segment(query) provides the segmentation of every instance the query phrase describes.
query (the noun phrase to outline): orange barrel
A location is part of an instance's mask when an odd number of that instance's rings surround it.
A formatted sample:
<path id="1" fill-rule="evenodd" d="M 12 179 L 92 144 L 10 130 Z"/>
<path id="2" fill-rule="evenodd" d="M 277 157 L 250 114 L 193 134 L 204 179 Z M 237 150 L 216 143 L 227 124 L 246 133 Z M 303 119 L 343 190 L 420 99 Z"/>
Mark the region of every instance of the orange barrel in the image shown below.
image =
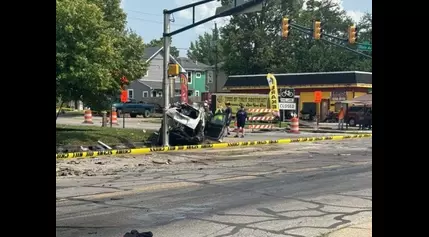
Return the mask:
<path id="1" fill-rule="evenodd" d="M 92 117 L 92 113 L 90 109 L 89 109 L 85 111 L 84 118 L 84 122 L 82 123 L 93 124 Z"/>
<path id="2" fill-rule="evenodd" d="M 293 133 L 299 133 L 299 119 L 295 117 L 294 116 L 291 120 L 290 127 L 291 127 L 290 132 Z"/>
<path id="3" fill-rule="evenodd" d="M 117 117 L 117 112 L 115 111 L 113 111 L 112 114 L 111 124 L 114 125 L 119 125 Z"/>

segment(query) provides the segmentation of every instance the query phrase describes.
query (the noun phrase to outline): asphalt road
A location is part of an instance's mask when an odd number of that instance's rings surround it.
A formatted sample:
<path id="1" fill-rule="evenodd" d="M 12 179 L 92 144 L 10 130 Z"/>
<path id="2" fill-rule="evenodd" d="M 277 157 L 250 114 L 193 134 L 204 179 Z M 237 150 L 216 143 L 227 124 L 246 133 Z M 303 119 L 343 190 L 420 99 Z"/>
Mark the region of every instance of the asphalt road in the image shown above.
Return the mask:
<path id="1" fill-rule="evenodd" d="M 328 141 L 287 145 L 281 149 L 233 155 L 208 154 L 200 155 L 200 162 L 186 163 L 148 167 L 143 166 L 135 170 L 111 176 L 79 177 L 57 178 L 57 192 L 56 237 L 83 236 L 118 237 L 133 229 L 141 231 L 152 231 L 155 237 L 186 236 L 192 237 L 213 236 L 255 237 L 264 236 L 316 236 L 372 216 L 372 156 L 371 147 L 372 139 L 361 139 L 342 141 Z M 197 153 L 189 153 L 188 156 L 199 157 Z"/>
<path id="2" fill-rule="evenodd" d="M 160 119 L 154 118 L 145 118 L 140 117 L 136 118 L 125 118 L 125 128 L 132 128 L 154 130 L 158 130 L 160 127 Z M 76 125 L 97 126 L 101 126 L 101 117 L 92 117 L 94 124 L 83 124 L 83 116 L 79 117 L 60 117 L 56 121 L 57 124 Z M 320 123 L 319 126 L 322 127 L 327 127 L 332 129 L 336 129 L 339 125 L 336 123 Z M 310 122 L 300 121 L 300 123 L 304 124 L 311 127 L 316 128 L 316 122 Z M 114 125 L 114 127 L 121 128 L 123 127 L 123 118 L 118 118 L 119 125 Z M 350 130 L 354 130 L 358 127 L 350 127 Z M 151 120 L 153 122 L 147 122 Z"/>

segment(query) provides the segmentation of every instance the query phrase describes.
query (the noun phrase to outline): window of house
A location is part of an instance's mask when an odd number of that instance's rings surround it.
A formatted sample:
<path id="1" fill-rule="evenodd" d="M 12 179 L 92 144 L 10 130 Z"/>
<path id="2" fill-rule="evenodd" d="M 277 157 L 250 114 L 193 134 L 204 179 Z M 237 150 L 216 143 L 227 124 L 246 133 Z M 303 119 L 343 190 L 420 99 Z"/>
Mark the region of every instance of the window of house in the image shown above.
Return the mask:
<path id="1" fill-rule="evenodd" d="M 200 96 L 200 92 L 196 90 L 195 92 L 195 96 L 198 96 L 196 97 Z"/>
<path id="2" fill-rule="evenodd" d="M 196 78 L 201 78 L 202 73 L 200 72 L 196 72 Z"/>
<path id="3" fill-rule="evenodd" d="M 143 98 L 145 98 L 149 97 L 149 95 L 148 91 L 143 91 Z"/>
<path id="4" fill-rule="evenodd" d="M 210 70 L 207 74 L 207 83 L 213 83 L 213 72 L 211 71 Z"/>
<path id="5" fill-rule="evenodd" d="M 156 97 L 157 93 L 154 89 L 152 92 L 152 97 Z"/>
<path id="6" fill-rule="evenodd" d="M 187 72 L 188 80 L 188 84 L 192 84 L 192 72 Z"/>
<path id="7" fill-rule="evenodd" d="M 130 99 L 134 99 L 134 96 L 133 89 L 128 89 L 128 98 Z"/>

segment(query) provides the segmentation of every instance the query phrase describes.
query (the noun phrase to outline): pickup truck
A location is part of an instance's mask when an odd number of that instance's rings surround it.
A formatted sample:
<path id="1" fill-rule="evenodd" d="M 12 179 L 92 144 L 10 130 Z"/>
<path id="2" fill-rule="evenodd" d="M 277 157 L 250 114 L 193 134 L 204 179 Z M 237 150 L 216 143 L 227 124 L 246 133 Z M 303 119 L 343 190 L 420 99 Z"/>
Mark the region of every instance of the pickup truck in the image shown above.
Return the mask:
<path id="1" fill-rule="evenodd" d="M 130 114 L 130 117 L 134 118 L 138 115 L 142 115 L 144 118 L 148 118 L 155 110 L 155 105 L 150 104 L 136 103 L 116 103 L 112 106 L 115 107 L 117 111 L 117 116 L 120 117 L 122 113 L 128 114 L 126 113 Z"/>

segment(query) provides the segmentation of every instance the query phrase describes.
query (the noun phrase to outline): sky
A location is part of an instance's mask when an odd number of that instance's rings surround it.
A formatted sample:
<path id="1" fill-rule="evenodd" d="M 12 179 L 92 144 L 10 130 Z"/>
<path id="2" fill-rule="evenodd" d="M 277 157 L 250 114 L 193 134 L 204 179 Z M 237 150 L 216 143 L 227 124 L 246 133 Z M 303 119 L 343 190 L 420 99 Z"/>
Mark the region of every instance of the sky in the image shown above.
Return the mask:
<path id="1" fill-rule="evenodd" d="M 163 9 L 173 9 L 193 2 L 196 0 L 122 0 L 121 6 L 127 14 L 127 26 L 143 37 L 144 42 L 147 43 L 154 39 L 158 39 L 162 37 L 163 27 Z M 186 56 L 186 52 L 190 45 L 190 42 L 195 41 L 200 34 L 211 30 L 216 22 L 219 27 L 226 24 L 229 20 L 220 18 L 173 36 L 172 45 L 178 48 L 180 52 L 180 56 Z M 372 0 L 332 0 L 338 2 L 351 18 L 358 21 L 365 12 L 372 12 Z M 171 31 L 184 27 L 192 23 L 192 14 L 191 10 L 184 10 L 173 14 L 174 22 L 171 22 Z M 208 17 L 214 15 L 216 7 L 220 6 L 220 2 L 214 1 L 196 7 L 195 22 Z"/>

